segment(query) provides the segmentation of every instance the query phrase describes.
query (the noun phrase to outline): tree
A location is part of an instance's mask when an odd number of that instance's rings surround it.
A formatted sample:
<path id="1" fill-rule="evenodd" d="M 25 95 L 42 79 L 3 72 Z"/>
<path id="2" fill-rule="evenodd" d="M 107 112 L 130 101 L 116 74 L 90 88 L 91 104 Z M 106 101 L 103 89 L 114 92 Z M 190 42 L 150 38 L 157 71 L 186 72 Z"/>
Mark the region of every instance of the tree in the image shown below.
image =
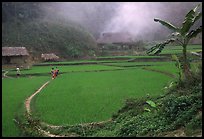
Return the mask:
<path id="1" fill-rule="evenodd" d="M 15 23 L 17 20 L 26 21 L 31 21 L 35 19 L 39 19 L 44 16 L 45 16 L 43 11 L 42 8 L 43 2 L 40 3 L 36 2 L 3 2 L 2 5 L 2 23 L 14 21 Z"/>
<path id="2" fill-rule="evenodd" d="M 157 44 L 148 50 L 147 49 L 147 54 L 153 53 L 154 54 L 158 54 L 163 50 L 165 45 L 170 43 L 175 42 L 179 43 L 182 47 L 183 48 L 182 59 L 181 61 L 183 66 L 182 65 L 182 70 L 186 79 L 190 78 L 192 75 L 191 71 L 190 70 L 190 66 L 187 57 L 187 46 L 189 42 L 192 38 L 197 36 L 201 31 L 202 33 L 202 26 L 201 26 L 194 30 L 190 30 L 191 28 L 194 24 L 197 21 L 202 17 L 202 13 L 200 12 L 198 12 L 198 7 L 199 9 L 200 4 L 193 9 L 189 11 L 186 15 L 181 27 L 177 27 L 166 21 L 156 18 L 154 20 L 155 22 L 159 22 L 160 23 L 169 29 L 173 31 L 171 38 L 161 43 Z"/>

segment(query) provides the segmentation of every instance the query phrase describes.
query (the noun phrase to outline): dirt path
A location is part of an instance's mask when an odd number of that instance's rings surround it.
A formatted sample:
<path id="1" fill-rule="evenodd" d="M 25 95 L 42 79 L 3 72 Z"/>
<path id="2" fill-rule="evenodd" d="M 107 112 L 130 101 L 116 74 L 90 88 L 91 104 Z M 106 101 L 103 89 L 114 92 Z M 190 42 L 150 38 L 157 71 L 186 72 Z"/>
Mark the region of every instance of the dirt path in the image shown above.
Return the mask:
<path id="1" fill-rule="evenodd" d="M 26 110 L 30 115 L 31 110 L 30 109 L 30 103 L 33 97 L 43 89 L 50 81 L 47 81 L 46 83 L 41 86 L 38 90 L 27 99 L 26 98 L 25 104 Z"/>
<path id="2" fill-rule="evenodd" d="M 27 99 L 26 98 L 25 104 L 26 110 L 30 115 L 31 112 L 30 105 L 32 98 L 42 90 L 50 81 L 48 81 L 42 85 L 38 90 Z M 50 137 L 64 137 L 66 136 L 62 136 L 51 134 L 50 133 L 39 128 L 37 129 L 44 135 Z"/>
<path id="3" fill-rule="evenodd" d="M 2 80 L 4 78 L 8 78 L 8 76 L 6 75 L 8 72 L 7 70 L 4 74 L 3 72 Z"/>
<path id="4" fill-rule="evenodd" d="M 9 77 L 6 75 L 8 72 L 7 70 L 3 75 L 5 77 Z"/>

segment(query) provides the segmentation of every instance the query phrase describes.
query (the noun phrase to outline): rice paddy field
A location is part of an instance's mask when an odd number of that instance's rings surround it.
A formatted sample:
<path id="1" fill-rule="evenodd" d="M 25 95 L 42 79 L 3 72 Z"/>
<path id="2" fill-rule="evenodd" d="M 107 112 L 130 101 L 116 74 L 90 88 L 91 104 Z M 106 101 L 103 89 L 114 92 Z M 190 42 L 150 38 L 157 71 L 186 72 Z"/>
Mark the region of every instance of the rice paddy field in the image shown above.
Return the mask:
<path id="1" fill-rule="evenodd" d="M 33 77 L 31 78 L 24 77 L 20 78 L 6 78 L 2 80 L 2 136 L 7 137 L 12 137 L 19 136 L 19 131 L 15 124 L 14 120 L 17 115 L 21 114 L 23 115 L 25 111 L 24 104 L 25 99 L 35 92 L 37 88 L 39 88 L 45 81 L 49 79 L 49 77 Z"/>
<path id="2" fill-rule="evenodd" d="M 87 72 L 89 73 L 82 72 L 70 74 L 65 74 L 54 80 L 37 96 L 35 101 L 36 111 L 33 113 L 37 113 L 42 116 L 43 121 L 52 124 L 56 125 L 71 124 L 75 124 L 91 122 L 95 122 L 107 120 L 122 106 L 125 99 L 132 97 L 142 97 L 148 95 L 152 96 L 161 95 L 161 91 L 165 86 L 167 82 L 171 80 L 171 78 L 165 75 L 158 73 L 153 73 L 145 70 L 139 69 L 131 69 L 127 70 L 110 71 L 102 72 Z M 154 82 L 154 80 L 160 80 L 159 83 Z"/>
<path id="3" fill-rule="evenodd" d="M 170 45 L 166 47 L 165 47 L 163 51 L 162 50 L 161 54 L 181 54 L 182 52 L 182 47 L 177 45 L 176 46 L 172 46 Z M 187 52 L 198 52 L 202 51 L 202 46 L 200 45 L 188 45 L 187 48 Z"/>
<path id="4" fill-rule="evenodd" d="M 16 71 L 13 69 L 9 69 L 2 71 L 2 75 L 7 71 L 7 78 L 2 78 L 2 136 L 19 136 L 20 132 L 15 124 L 14 120 L 17 115 L 23 115 L 25 111 L 25 107 L 24 104 L 25 100 L 46 82 L 49 81 L 51 82 L 38 94 L 34 97 L 31 103 L 32 114 L 37 116 L 44 122 L 55 125 L 73 125 L 81 123 L 97 122 L 107 120 L 122 107 L 127 98 L 139 98 L 147 96 L 157 96 L 164 95 L 164 87 L 166 86 L 178 76 L 178 70 L 175 65 L 175 62 L 171 61 L 145 62 L 130 62 L 126 59 L 121 61 L 120 57 L 118 60 L 107 60 L 73 61 L 49 63 L 40 63 L 31 67 L 30 69 L 21 69 L 21 75 L 18 79 L 16 76 Z M 50 71 L 52 67 L 57 67 L 60 71 L 58 77 L 52 81 Z M 150 69 L 167 72 L 175 77 L 169 76 L 161 72 L 156 72 Z M 197 63 L 192 63 L 193 69 L 196 70 Z M 138 58 L 138 56 L 130 56 L 129 59 Z M 150 59 L 156 57 L 149 57 Z"/>

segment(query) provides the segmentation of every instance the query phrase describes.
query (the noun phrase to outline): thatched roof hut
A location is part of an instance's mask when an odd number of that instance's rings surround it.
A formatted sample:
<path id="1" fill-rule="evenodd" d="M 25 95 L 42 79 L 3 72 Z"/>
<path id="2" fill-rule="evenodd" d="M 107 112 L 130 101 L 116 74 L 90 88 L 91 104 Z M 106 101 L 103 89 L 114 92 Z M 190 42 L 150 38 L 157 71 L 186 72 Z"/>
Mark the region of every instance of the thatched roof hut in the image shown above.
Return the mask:
<path id="1" fill-rule="evenodd" d="M 2 47 L 2 56 L 28 56 L 29 54 L 26 48 L 24 47 Z"/>
<path id="2" fill-rule="evenodd" d="M 58 56 L 53 53 L 48 53 L 50 54 L 41 54 L 41 58 L 46 61 L 56 61 L 60 58 Z"/>
<path id="3" fill-rule="evenodd" d="M 13 67 L 14 66 L 21 66 L 25 67 L 29 66 L 30 63 L 29 54 L 26 48 L 24 47 L 2 47 L 2 66 L 5 65 Z"/>

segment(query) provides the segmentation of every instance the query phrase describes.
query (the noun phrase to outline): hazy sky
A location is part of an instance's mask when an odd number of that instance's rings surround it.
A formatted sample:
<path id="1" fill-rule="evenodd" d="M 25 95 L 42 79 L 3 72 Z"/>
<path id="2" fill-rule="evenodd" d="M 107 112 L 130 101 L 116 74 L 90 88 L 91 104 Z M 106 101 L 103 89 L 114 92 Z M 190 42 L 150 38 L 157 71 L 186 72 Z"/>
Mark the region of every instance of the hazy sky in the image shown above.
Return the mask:
<path id="1" fill-rule="evenodd" d="M 71 20 L 81 25 L 94 34 L 95 38 L 99 37 L 100 33 L 105 32 L 129 32 L 136 38 L 142 38 L 147 40 L 149 39 L 153 39 L 162 37 L 169 33 L 169 30 L 165 28 L 165 27 L 158 23 L 154 22 L 154 18 L 160 18 L 169 21 L 174 24 L 181 25 L 183 21 L 184 17 L 188 11 L 196 6 L 199 2 L 52 2 L 45 4 L 43 8 L 49 18 L 53 19 L 56 18 L 62 18 L 66 20 Z"/>

